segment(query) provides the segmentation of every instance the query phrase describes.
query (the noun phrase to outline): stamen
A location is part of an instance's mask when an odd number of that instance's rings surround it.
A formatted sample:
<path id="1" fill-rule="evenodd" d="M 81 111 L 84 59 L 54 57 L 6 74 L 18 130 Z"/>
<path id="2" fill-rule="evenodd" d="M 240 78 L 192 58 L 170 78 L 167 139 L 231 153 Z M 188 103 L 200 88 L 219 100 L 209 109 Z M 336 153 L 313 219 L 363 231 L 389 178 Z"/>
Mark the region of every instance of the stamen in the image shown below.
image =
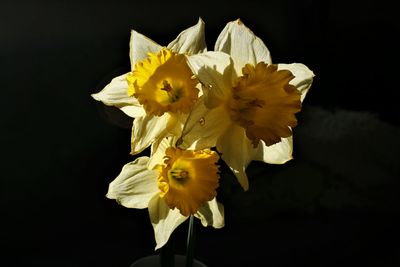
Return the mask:
<path id="1" fill-rule="evenodd" d="M 172 91 L 172 87 L 171 86 L 167 80 L 163 80 L 163 88 L 160 89 L 163 90 L 167 92 L 168 92 Z"/>
<path id="2" fill-rule="evenodd" d="M 172 177 L 172 178 L 176 179 L 181 180 L 188 178 L 189 174 L 188 171 L 182 170 L 170 170 L 169 174 L 170 173 Z"/>
<path id="3" fill-rule="evenodd" d="M 168 95 L 170 99 L 170 102 L 173 103 L 179 100 L 180 96 L 180 88 L 177 88 L 173 89 L 171 85 L 167 80 L 163 80 L 163 88 L 162 86 L 161 90 L 165 91 Z"/>
<path id="4" fill-rule="evenodd" d="M 128 87 L 128 95 L 135 97 L 144 108 L 148 114 L 160 116 L 167 112 L 175 113 L 180 112 L 186 113 L 190 112 L 191 108 L 198 97 L 199 90 L 196 86 L 198 82 L 188 65 L 185 55 L 181 54 L 176 54 L 167 49 L 162 49 L 158 54 L 148 53 L 148 58 L 135 64 L 135 70 L 127 75 Z"/>

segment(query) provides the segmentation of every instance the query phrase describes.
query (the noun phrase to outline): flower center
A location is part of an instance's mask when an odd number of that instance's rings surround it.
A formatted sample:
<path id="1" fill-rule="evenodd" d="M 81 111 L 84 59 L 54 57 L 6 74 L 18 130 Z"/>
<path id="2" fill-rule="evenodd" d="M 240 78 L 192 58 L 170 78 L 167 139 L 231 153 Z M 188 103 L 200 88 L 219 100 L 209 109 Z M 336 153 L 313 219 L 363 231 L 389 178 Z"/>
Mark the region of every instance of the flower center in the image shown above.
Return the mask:
<path id="1" fill-rule="evenodd" d="M 185 150 L 170 147 L 165 150 L 165 157 L 164 164 L 156 166 L 160 172 L 158 180 L 158 186 L 160 190 L 160 197 L 164 199 L 170 208 L 178 208 L 185 217 L 195 213 L 204 203 L 211 200 L 215 197 L 219 179 L 217 162 L 219 158 L 217 153 L 208 149 L 199 151 Z"/>
<path id="2" fill-rule="evenodd" d="M 184 170 L 174 169 L 176 170 L 170 170 L 169 174 L 168 172 L 169 177 L 178 181 L 179 182 L 184 182 L 188 176 L 188 171 Z"/>
<path id="3" fill-rule="evenodd" d="M 268 65 L 261 62 L 254 66 L 247 63 L 242 70 L 243 76 L 238 77 L 232 89 L 232 96 L 227 103 L 228 111 L 232 120 L 244 128 L 247 136 L 252 142 L 255 148 L 262 139 L 268 146 L 280 142 L 282 137 L 288 137 L 292 135 L 291 128 L 297 126 L 297 121 L 295 114 L 301 110 L 300 92 L 294 86 L 289 83 L 294 77 L 290 71 L 286 70 L 277 70 L 277 65 Z"/>
<path id="4" fill-rule="evenodd" d="M 148 57 L 135 65 L 135 70 L 127 74 L 128 88 L 128 95 L 133 96 L 138 99 L 139 103 L 143 105 L 145 110 L 149 114 L 160 116 L 167 112 L 179 112 L 188 113 L 193 104 L 197 100 L 199 91 L 196 87 L 198 81 L 194 77 L 192 72 L 187 64 L 185 55 L 180 54 L 176 54 L 165 48 L 156 54 L 148 53 Z"/>

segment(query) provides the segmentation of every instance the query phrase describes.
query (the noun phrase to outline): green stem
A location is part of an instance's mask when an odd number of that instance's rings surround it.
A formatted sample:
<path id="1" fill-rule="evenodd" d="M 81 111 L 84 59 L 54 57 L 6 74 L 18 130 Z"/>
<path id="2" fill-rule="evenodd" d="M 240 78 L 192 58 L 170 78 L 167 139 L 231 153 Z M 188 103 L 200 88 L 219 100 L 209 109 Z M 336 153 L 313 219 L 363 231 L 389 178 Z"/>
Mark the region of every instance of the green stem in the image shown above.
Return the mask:
<path id="1" fill-rule="evenodd" d="M 160 253 L 160 266 L 163 267 L 174 267 L 175 265 L 174 246 L 172 236 L 171 236 L 166 244 L 161 248 Z"/>
<path id="2" fill-rule="evenodd" d="M 195 234 L 194 215 L 191 215 L 189 221 L 189 225 L 187 241 L 186 260 L 186 267 L 191 267 L 193 266 L 194 250 L 194 242 Z"/>

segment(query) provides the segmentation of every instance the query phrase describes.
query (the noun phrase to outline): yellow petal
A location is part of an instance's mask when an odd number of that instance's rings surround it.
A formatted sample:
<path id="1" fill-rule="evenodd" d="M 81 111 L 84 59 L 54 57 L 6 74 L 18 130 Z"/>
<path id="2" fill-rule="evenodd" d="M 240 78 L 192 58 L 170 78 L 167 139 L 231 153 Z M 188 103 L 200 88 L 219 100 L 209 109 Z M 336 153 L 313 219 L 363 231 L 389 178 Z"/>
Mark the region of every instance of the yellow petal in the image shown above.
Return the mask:
<path id="1" fill-rule="evenodd" d="M 131 154 L 136 154 L 141 152 L 149 146 L 158 139 L 164 138 L 167 134 L 167 127 L 170 116 L 171 115 L 167 114 L 167 113 L 160 117 L 151 115 L 146 115 L 142 117 L 139 117 L 134 120 L 132 128 L 131 145 Z"/>
<path id="2" fill-rule="evenodd" d="M 130 97 L 127 92 L 128 88 L 128 84 L 126 80 L 127 73 L 114 78 L 105 88 L 98 93 L 90 95 L 96 100 L 102 102 L 108 106 L 114 106 L 121 109 L 124 113 L 131 117 L 135 118 L 144 115 L 145 111 L 136 98 Z"/>
<path id="3" fill-rule="evenodd" d="M 248 179 L 245 170 L 248 165 L 253 159 L 257 150 L 252 146 L 251 141 L 247 138 L 245 134 L 245 130 L 241 127 L 235 124 L 231 124 L 230 126 L 218 141 L 217 146 L 217 150 L 222 153 L 221 157 L 233 172 L 237 178 L 244 190 L 248 190 L 249 186 Z"/>
<path id="4" fill-rule="evenodd" d="M 215 197 L 213 200 L 207 202 L 202 206 L 199 209 L 195 216 L 200 219 L 202 224 L 204 227 L 209 226 L 211 226 L 215 228 L 222 228 L 224 225 L 224 208 L 222 204 L 218 202 L 217 201 Z"/>
<path id="5" fill-rule="evenodd" d="M 218 52 L 207 52 L 201 54 L 190 56 L 188 58 L 188 65 L 203 85 L 203 93 L 205 97 L 205 105 L 209 108 L 214 108 L 230 95 L 232 80 L 236 79 L 236 76 L 231 59 L 226 53 Z"/>
<path id="6" fill-rule="evenodd" d="M 184 54 L 195 54 L 200 53 L 206 51 L 206 45 L 204 31 L 204 24 L 203 20 L 199 17 L 198 23 L 195 25 L 181 32 L 176 39 L 171 42 L 167 47 L 171 50 L 177 53 Z"/>
<path id="7" fill-rule="evenodd" d="M 122 205 L 129 208 L 147 208 L 151 198 L 158 193 L 157 180 L 159 173 L 154 170 L 147 169 L 148 157 L 141 157 L 123 166 L 121 173 L 111 182 L 106 196 L 111 199 L 115 199 Z"/>
<path id="8" fill-rule="evenodd" d="M 291 64 L 278 64 L 278 70 L 289 70 L 294 76 L 294 77 L 290 82 L 290 84 L 296 87 L 297 89 L 301 94 L 301 101 L 303 101 L 308 91 L 312 84 L 313 80 L 315 76 L 313 72 L 306 66 L 304 64 L 298 63 L 293 63 Z"/>
<path id="9" fill-rule="evenodd" d="M 151 149 L 151 156 L 149 160 L 148 167 L 150 169 L 154 169 L 157 165 L 162 164 L 163 164 L 165 157 L 165 152 L 168 147 L 174 146 L 177 140 L 177 137 L 173 136 L 169 136 L 167 137 L 162 139 L 158 139 L 152 144 Z"/>
<path id="10" fill-rule="evenodd" d="M 204 103 L 204 95 L 197 102 L 193 108 L 192 112 L 189 115 L 183 129 L 181 139 L 179 143 L 179 147 L 193 149 L 202 149 L 216 146 L 217 140 L 226 130 L 232 122 L 231 121 L 229 115 L 224 106 L 220 106 L 212 109 L 207 108 Z"/>
<path id="11" fill-rule="evenodd" d="M 161 46 L 152 40 L 141 34 L 133 30 L 131 31 L 130 44 L 130 50 L 129 54 L 131 63 L 131 70 L 134 70 L 134 68 L 137 62 L 144 60 L 147 56 L 149 52 L 154 53 L 155 53 L 159 52 L 162 48 L 162 46 Z"/>
<path id="12" fill-rule="evenodd" d="M 286 138 L 282 138 L 281 142 L 275 144 L 268 147 L 262 140 L 259 144 L 257 149 L 257 153 L 254 159 L 255 160 L 263 161 L 270 164 L 283 164 L 292 159 L 293 147 L 293 139 L 291 135 L 290 137 Z"/>
<path id="13" fill-rule="evenodd" d="M 156 245 L 155 250 L 159 249 L 166 244 L 170 236 L 174 230 L 188 218 L 180 213 L 178 209 L 170 209 L 163 199 L 160 198 L 159 195 L 156 195 L 150 200 L 148 208 L 151 222 L 155 233 Z"/>
<path id="14" fill-rule="evenodd" d="M 214 50 L 224 52 L 230 55 L 234 62 L 234 66 L 237 73 L 241 73 L 241 68 L 248 64 L 255 65 L 260 62 L 264 62 L 268 64 L 272 63 L 270 53 L 268 49 L 261 39 L 259 38 L 238 19 L 227 24 L 218 37 L 215 46 Z"/>

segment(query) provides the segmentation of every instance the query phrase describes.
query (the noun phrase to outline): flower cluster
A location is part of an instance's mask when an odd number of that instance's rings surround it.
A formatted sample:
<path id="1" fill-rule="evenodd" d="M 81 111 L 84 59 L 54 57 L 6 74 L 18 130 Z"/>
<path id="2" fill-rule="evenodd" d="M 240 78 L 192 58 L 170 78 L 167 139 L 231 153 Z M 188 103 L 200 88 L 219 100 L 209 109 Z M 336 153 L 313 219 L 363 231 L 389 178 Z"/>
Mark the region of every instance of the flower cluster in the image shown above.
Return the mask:
<path id="1" fill-rule="evenodd" d="M 239 20 L 229 22 L 218 37 L 213 51 L 207 51 L 204 33 L 204 23 L 200 18 L 197 24 L 183 31 L 167 46 L 160 45 L 132 29 L 130 43 L 131 71 L 115 78 L 101 91 L 91 96 L 106 105 L 115 106 L 134 119 L 131 142 L 131 154 L 136 155 L 151 146 L 150 157 L 142 156 L 125 165 L 116 179 L 110 184 L 107 197 L 116 200 L 122 205 L 129 208 L 148 208 L 155 234 L 156 250 L 165 244 L 173 231 L 191 215 L 200 219 L 203 226 L 224 227 L 224 206 L 216 200 L 219 181 L 218 159 L 222 159 L 233 172 L 245 191 L 250 187 L 245 169 L 253 159 L 272 164 L 283 164 L 292 158 L 292 129 L 297 123 L 295 114 L 300 111 L 302 102 L 313 81 L 314 74 L 304 64 L 273 64 L 269 51 L 263 42 Z"/>

